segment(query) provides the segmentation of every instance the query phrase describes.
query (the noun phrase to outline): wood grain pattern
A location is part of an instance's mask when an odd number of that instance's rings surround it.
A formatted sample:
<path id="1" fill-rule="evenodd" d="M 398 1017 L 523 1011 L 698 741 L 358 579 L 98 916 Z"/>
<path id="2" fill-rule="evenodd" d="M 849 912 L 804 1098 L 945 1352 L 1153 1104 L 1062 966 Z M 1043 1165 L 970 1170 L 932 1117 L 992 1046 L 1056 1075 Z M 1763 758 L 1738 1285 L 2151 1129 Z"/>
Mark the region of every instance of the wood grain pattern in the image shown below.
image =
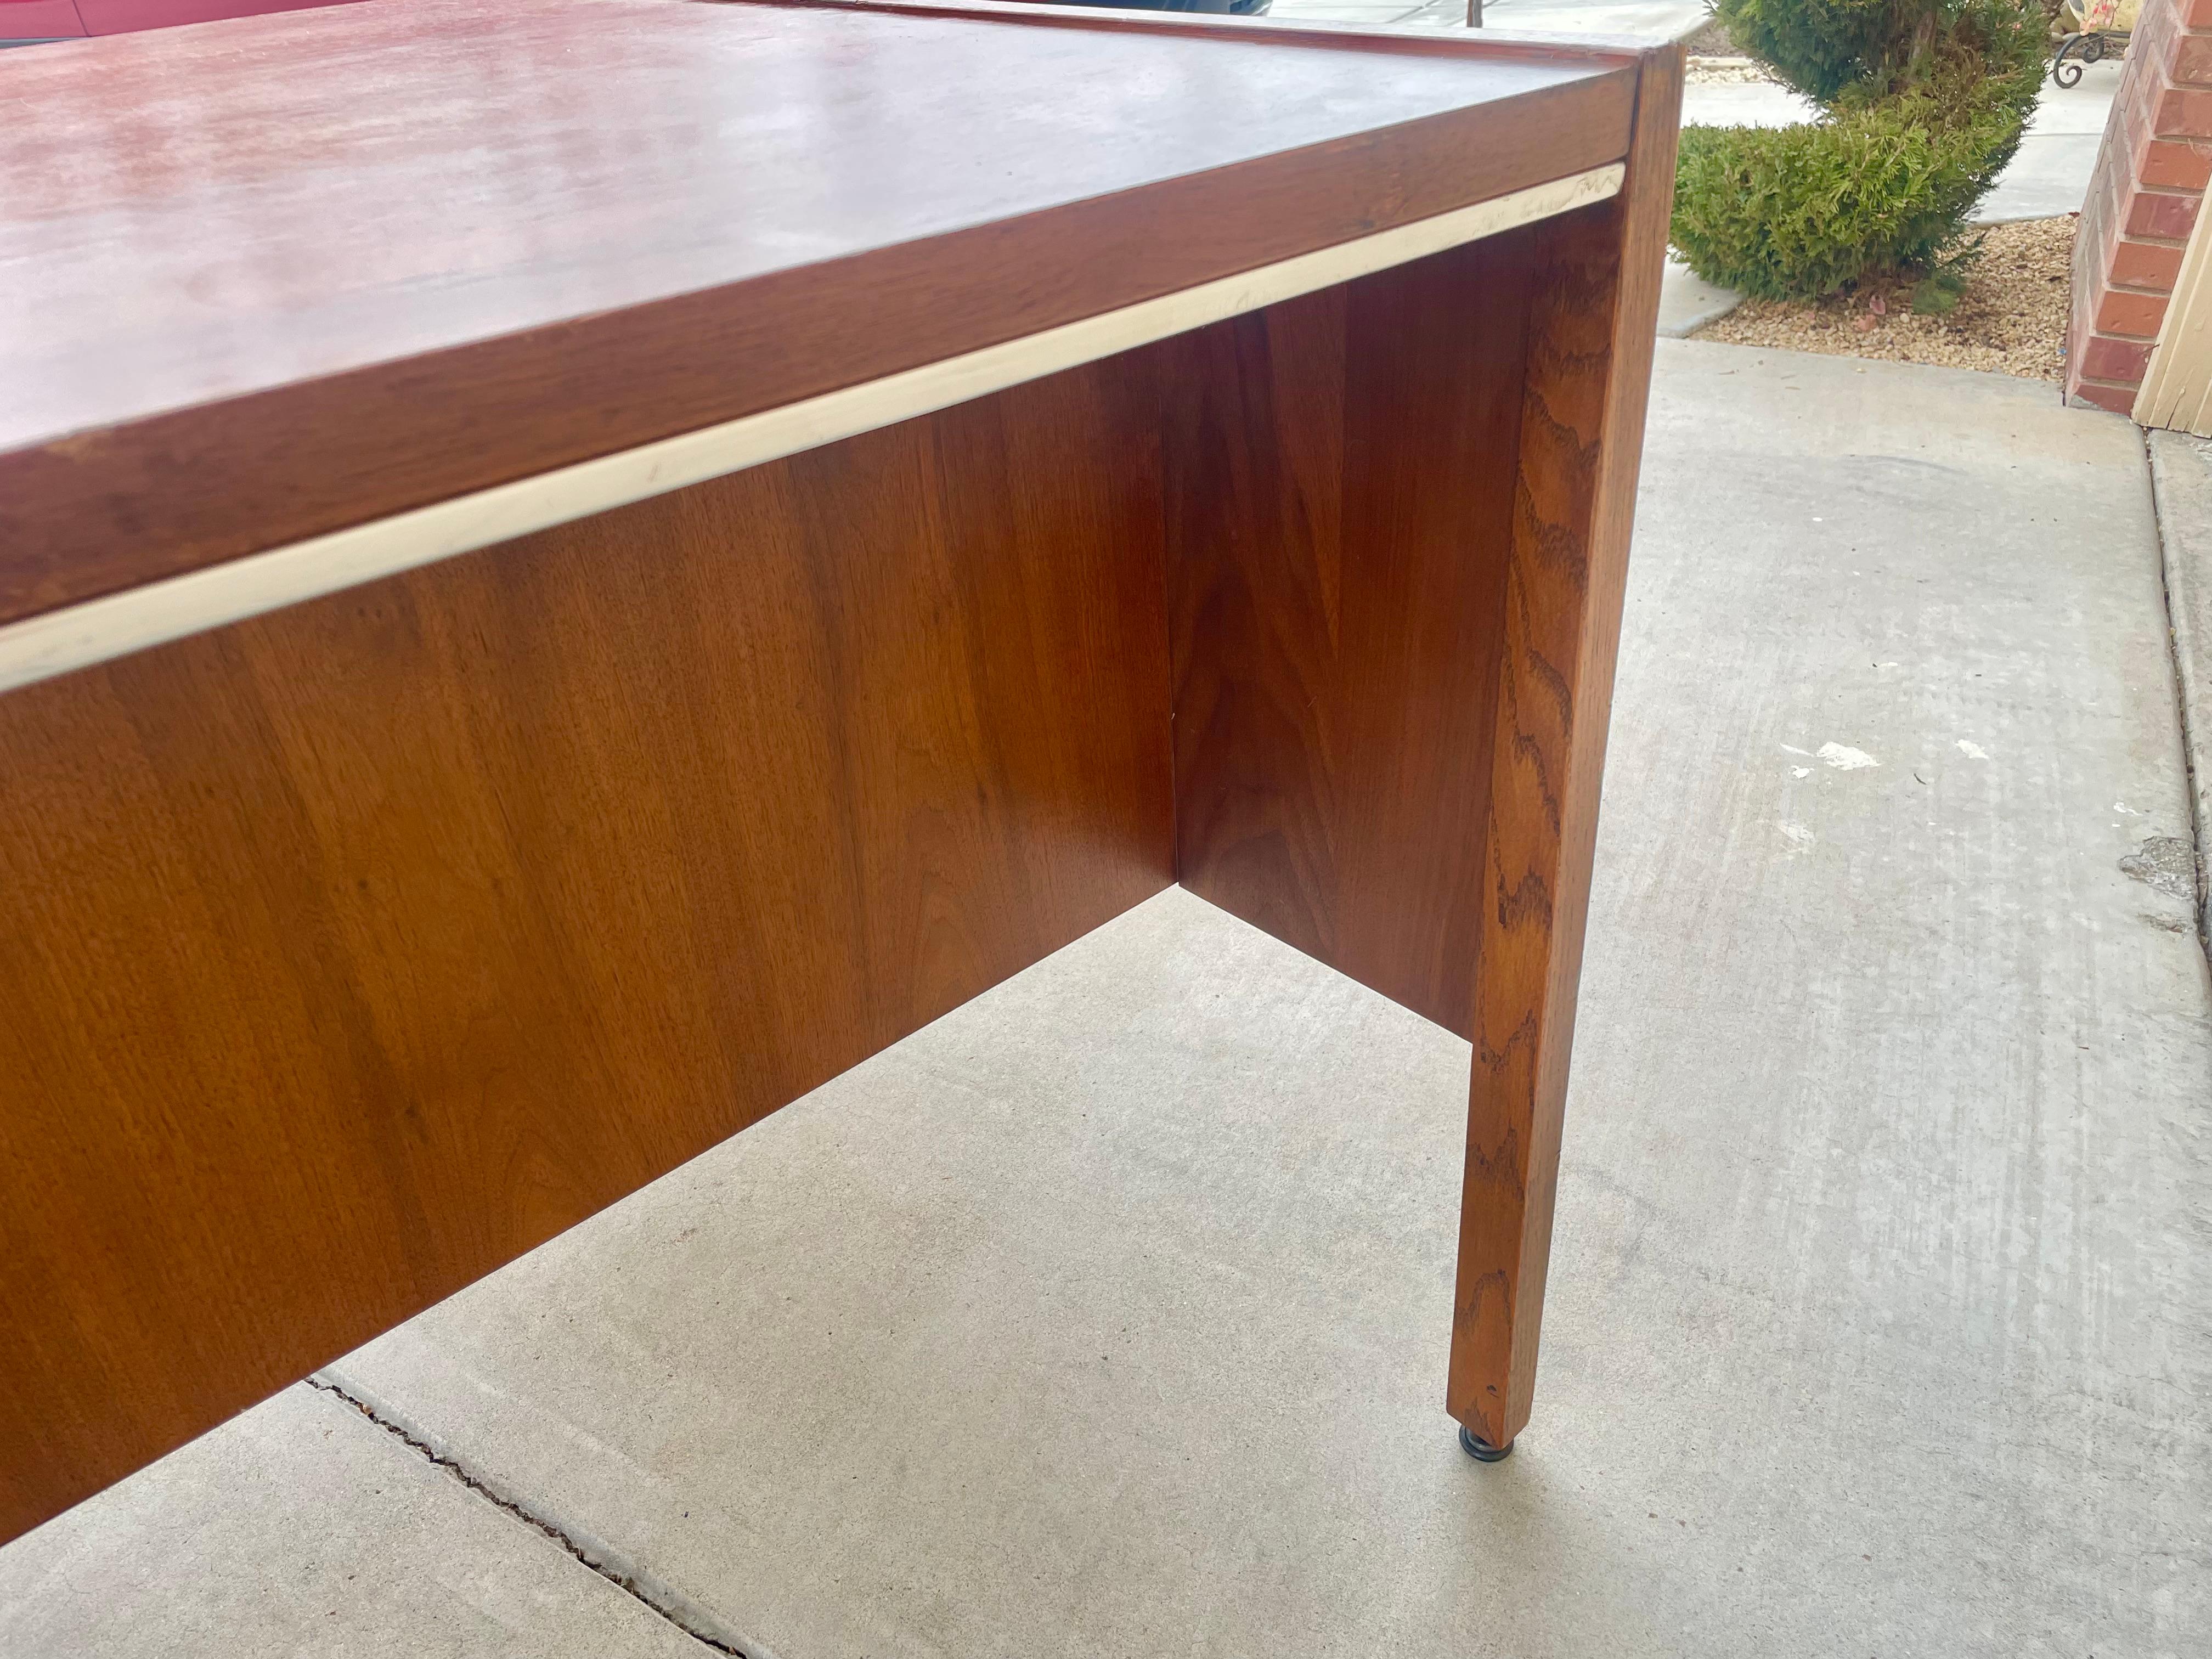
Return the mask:
<path id="1" fill-rule="evenodd" d="M 1440 253 L 1165 346 L 1175 381 L 1164 441 L 1176 672 L 1179 879 L 1189 890 L 1463 1036 L 1470 1034 L 1485 889 L 1480 851 L 1492 771 L 1489 759 L 1518 436 L 1533 230 Z"/>
<path id="2" fill-rule="evenodd" d="M 1468 1152 L 1447 1406 L 1452 1415 L 1493 1445 L 1508 1445 L 1529 1418 L 1602 769 L 1679 130 L 1682 52 L 1672 46 L 1646 58 L 1625 190 L 1615 200 L 1533 228 L 1534 276 L 1490 785 Z"/>
<path id="3" fill-rule="evenodd" d="M 179 58 L 125 41 L 89 72 L 0 70 L 64 144 L 206 113 L 191 65 L 222 64 L 259 141 L 309 58 L 404 135 L 346 131 L 314 90 L 296 144 L 212 148 L 213 176 L 188 190 L 161 146 L 136 143 L 88 219 L 67 191 L 0 226 L 0 296 L 99 302 L 46 337 L 0 333 L 0 619 L 739 414 L 1628 156 L 1622 198 L 902 425 L 0 696 L 0 1541 L 528 1249 L 1182 876 L 1196 890 L 1472 1039 L 1475 1055 L 1449 1407 L 1495 1443 L 1527 1419 L 1679 100 L 1680 56 L 1331 41 L 1300 31 L 892 3 L 825 9 L 598 0 L 568 8 L 441 0 L 223 26 Z M 835 94 L 797 96 L 787 179 L 725 132 L 800 66 Z M 410 137 L 474 98 L 456 131 L 500 159 L 473 219 L 426 187 L 454 136 Z M 181 250 L 111 293 L 71 286 L 72 258 L 125 272 L 112 246 Z M 1097 146 L 1020 144 L 1013 108 L 1060 111 Z M 198 265 L 193 214 L 264 261 Z M 400 251 L 349 287 L 343 263 L 380 240 Z M 905 164 L 952 182 L 926 202 L 899 180 Z M 276 234 L 302 192 L 339 204 Z"/>
<path id="4" fill-rule="evenodd" d="M 11 694 L 0 710 L 0 1540 L 17 1533 L 528 1249 L 1164 886 L 1172 879 L 1171 778 L 1157 445 L 1147 405 L 1103 365 Z"/>
<path id="5" fill-rule="evenodd" d="M 421 0 L 276 15 L 6 54 L 0 167 L 15 184 L 0 234 L 0 622 L 858 383 L 1619 160 L 1626 149 L 1634 61 L 1627 55 L 1183 27 L 1049 10 L 988 15 L 647 0 Z"/>

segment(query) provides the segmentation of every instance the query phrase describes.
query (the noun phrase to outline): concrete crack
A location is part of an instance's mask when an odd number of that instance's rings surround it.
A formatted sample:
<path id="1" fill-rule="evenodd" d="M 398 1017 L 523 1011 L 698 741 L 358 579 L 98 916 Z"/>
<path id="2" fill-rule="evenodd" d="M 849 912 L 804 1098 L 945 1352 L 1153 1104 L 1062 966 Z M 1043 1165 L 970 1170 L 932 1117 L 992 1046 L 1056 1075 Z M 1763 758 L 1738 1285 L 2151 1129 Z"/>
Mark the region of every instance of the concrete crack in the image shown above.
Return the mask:
<path id="1" fill-rule="evenodd" d="M 372 1399 L 356 1385 L 325 1370 L 303 1379 L 309 1387 L 334 1396 L 477 1495 L 557 1545 L 585 1567 L 713 1651 L 738 1659 L 774 1659 L 764 1648 L 729 1631 L 708 1610 L 601 1540 L 571 1525 L 557 1523 L 471 1470 L 428 1434 L 387 1405 Z"/>

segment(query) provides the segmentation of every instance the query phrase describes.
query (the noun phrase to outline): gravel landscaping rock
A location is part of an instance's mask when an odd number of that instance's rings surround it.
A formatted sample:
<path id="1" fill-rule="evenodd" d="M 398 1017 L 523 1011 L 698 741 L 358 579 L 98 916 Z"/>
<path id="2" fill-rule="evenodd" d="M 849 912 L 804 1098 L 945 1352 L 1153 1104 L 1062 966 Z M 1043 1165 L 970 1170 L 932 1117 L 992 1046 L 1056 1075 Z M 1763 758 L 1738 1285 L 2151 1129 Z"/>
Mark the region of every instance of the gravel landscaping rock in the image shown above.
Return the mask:
<path id="1" fill-rule="evenodd" d="M 1686 60 L 1686 83 L 1690 85 L 1744 84 L 1775 82 L 1775 77 L 1762 65 L 1749 58 L 1691 56 Z"/>
<path id="2" fill-rule="evenodd" d="M 1990 226 L 1984 235 L 1981 257 L 1956 307 L 1942 317 L 1911 313 L 1911 281 L 1875 282 L 1853 292 L 1808 302 L 1748 300 L 1692 337 L 1723 343 L 1967 368 L 2056 381 L 2061 380 L 2070 288 L 2070 260 L 2078 215 Z"/>

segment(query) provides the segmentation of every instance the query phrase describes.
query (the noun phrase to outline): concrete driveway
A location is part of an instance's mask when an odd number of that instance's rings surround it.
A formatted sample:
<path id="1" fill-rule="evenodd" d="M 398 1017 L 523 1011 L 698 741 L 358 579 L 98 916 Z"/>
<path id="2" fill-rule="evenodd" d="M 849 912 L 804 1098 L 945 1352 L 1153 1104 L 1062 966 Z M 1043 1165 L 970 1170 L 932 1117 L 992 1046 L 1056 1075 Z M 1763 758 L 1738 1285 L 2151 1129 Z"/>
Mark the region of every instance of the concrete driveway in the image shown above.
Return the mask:
<path id="1" fill-rule="evenodd" d="M 2158 1656 L 2200 1651 L 2212 1620 L 2212 1000 L 2179 866 L 2191 825 L 2142 441 L 2123 419 L 2059 407 L 2043 385 L 1951 371 L 1662 341 L 1613 734 L 1536 1418 L 1507 1463 L 1463 1457 L 1440 1408 L 1468 1048 L 1180 891 L 1170 891 L 332 1369 L 326 1393 L 302 1385 L 0 1552 L 0 1651 L 10 1655 L 847 1656 L 1158 1654 Z"/>

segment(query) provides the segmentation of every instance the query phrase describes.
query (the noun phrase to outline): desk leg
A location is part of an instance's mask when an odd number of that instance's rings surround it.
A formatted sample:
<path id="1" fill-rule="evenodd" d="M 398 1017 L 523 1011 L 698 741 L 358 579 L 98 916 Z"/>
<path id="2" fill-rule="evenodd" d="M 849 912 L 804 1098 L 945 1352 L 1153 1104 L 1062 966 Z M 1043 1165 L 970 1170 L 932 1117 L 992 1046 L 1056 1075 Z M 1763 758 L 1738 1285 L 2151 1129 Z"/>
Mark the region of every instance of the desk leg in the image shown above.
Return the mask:
<path id="1" fill-rule="evenodd" d="M 1528 1418 L 1604 744 L 1672 185 L 1681 58 L 1673 49 L 1645 58 L 1625 192 L 1610 202 L 1413 262 L 1164 343 L 1148 360 L 1158 399 L 1174 699 L 1177 879 L 1190 890 L 1471 1041 L 1474 1056 L 1448 1407 L 1482 1450 L 1506 1448 Z"/>
<path id="2" fill-rule="evenodd" d="M 1487 1461 L 1503 1455 L 1530 1415 L 1605 746 L 1671 190 L 1679 58 L 1647 58 L 1628 189 L 1611 204 L 1540 227 L 1529 317 L 1521 436 L 1492 739 L 1485 845 L 1486 891 L 1474 994 L 1473 1077 L 1447 1404 L 1468 1451 Z"/>

